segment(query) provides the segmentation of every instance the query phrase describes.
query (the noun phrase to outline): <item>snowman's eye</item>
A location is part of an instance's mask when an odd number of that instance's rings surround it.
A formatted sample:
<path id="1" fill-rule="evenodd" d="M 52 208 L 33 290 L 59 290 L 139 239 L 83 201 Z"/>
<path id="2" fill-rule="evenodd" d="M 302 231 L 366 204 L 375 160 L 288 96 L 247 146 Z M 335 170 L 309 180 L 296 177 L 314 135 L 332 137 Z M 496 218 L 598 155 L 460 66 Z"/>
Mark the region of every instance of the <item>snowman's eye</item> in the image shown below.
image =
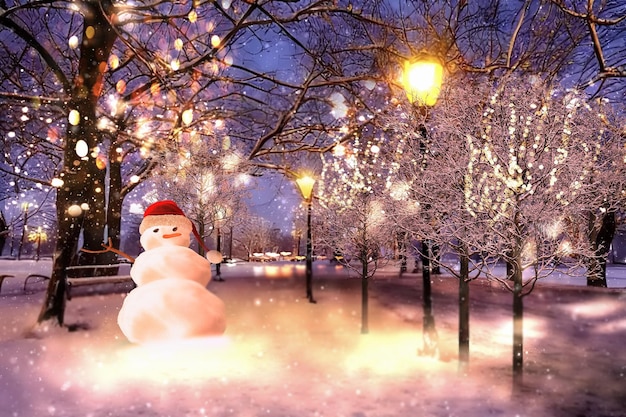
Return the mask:
<path id="1" fill-rule="evenodd" d="M 171 230 L 175 232 L 176 230 L 177 232 L 177 229 L 179 228 L 175 227 Z"/>
<path id="2" fill-rule="evenodd" d="M 154 230 L 153 228 L 153 233 L 158 233 L 159 232 L 159 228 L 155 228 Z"/>

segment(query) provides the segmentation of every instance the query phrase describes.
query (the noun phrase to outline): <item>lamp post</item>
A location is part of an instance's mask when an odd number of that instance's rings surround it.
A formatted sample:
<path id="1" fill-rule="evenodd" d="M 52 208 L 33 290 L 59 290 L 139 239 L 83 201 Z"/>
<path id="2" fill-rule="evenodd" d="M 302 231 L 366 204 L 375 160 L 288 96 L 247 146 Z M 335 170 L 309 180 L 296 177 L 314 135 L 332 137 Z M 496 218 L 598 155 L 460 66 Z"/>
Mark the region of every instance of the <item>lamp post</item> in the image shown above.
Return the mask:
<path id="1" fill-rule="evenodd" d="M 426 54 L 420 54 L 414 59 L 405 62 L 402 83 L 408 99 L 418 110 L 425 120 L 428 114 L 427 109 L 435 105 L 439 96 L 443 80 L 443 65 L 439 60 Z M 431 276 L 431 257 L 432 253 L 431 242 L 427 239 L 422 239 L 421 253 L 423 282 L 423 314 L 424 354 L 435 355 L 437 348 L 437 338 L 432 307 Z M 421 138 L 420 151 L 426 153 L 427 130 L 423 122 L 419 124 L 419 131 Z"/>
<path id="2" fill-rule="evenodd" d="M 216 213 L 216 218 L 215 222 L 217 235 L 216 240 L 216 250 L 222 254 L 221 239 L 222 236 L 221 231 L 222 224 L 226 216 L 226 211 L 223 207 L 218 207 Z M 216 264 L 216 276 L 215 281 L 225 281 L 221 276 L 221 262 Z"/>
<path id="3" fill-rule="evenodd" d="M 303 176 L 296 179 L 296 183 L 307 205 L 307 227 L 306 250 L 306 295 L 310 303 L 316 303 L 316 301 L 313 297 L 312 284 L 312 246 L 311 225 L 311 221 L 313 188 L 315 183 L 315 179 L 307 175 L 308 176 Z"/>
<path id="4" fill-rule="evenodd" d="M 17 259 L 20 260 L 24 242 L 28 228 L 27 222 L 28 220 L 28 210 L 31 203 L 22 203 L 21 206 L 24 215 L 23 217 L 23 221 L 21 237 L 19 244 L 18 249 Z"/>

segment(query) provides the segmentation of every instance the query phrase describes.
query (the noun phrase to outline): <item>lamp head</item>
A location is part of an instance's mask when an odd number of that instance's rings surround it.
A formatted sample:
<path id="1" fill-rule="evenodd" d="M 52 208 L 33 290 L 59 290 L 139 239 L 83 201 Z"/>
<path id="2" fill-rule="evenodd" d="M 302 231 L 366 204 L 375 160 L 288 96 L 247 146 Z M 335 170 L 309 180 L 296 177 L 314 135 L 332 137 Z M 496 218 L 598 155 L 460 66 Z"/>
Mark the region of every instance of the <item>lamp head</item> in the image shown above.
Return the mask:
<path id="1" fill-rule="evenodd" d="M 312 197 L 312 191 L 315 183 L 315 179 L 308 175 L 297 178 L 296 183 L 303 197 L 306 201 L 310 201 Z"/>
<path id="2" fill-rule="evenodd" d="M 402 79 L 402 83 L 409 101 L 413 104 L 430 107 L 435 105 L 440 93 L 443 80 L 443 65 L 438 59 L 430 56 L 423 55 L 413 60 L 409 60 L 405 61 L 404 69 Z"/>

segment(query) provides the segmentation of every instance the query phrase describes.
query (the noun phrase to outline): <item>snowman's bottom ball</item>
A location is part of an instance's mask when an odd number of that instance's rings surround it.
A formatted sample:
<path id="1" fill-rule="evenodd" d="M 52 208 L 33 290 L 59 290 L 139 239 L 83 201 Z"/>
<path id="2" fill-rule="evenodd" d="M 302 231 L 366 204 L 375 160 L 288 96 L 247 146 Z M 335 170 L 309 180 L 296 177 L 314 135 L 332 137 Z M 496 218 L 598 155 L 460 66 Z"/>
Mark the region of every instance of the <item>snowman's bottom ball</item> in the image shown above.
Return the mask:
<path id="1" fill-rule="evenodd" d="M 140 286 L 132 290 L 125 299 L 118 315 L 118 325 L 128 340 L 134 343 L 144 344 L 154 342 L 199 337 L 223 335 L 226 327 L 225 318 L 225 306 L 221 299 L 196 282 L 177 279 L 164 279 Z"/>

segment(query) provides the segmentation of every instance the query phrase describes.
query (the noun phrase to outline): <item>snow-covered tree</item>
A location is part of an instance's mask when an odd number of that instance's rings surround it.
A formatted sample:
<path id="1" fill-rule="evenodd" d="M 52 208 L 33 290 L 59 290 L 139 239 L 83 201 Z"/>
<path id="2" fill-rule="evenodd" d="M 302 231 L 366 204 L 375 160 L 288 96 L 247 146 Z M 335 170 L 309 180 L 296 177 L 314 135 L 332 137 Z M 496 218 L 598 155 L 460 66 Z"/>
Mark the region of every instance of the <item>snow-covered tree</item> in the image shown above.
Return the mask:
<path id="1" fill-rule="evenodd" d="M 603 198 L 593 191 L 596 186 L 588 180 L 597 162 L 597 153 L 604 134 L 601 120 L 587 103 L 585 96 L 573 91 L 564 91 L 538 77 L 518 77 L 510 75 L 493 82 L 463 83 L 440 100 L 439 108 L 433 113 L 429 160 L 420 180 L 427 191 L 416 192 L 440 220 L 437 233 L 455 241 L 463 258 L 477 250 L 484 256 L 506 262 L 509 273 L 504 279 L 490 274 L 489 263 L 482 263 L 482 271 L 512 291 L 514 328 L 513 365 L 515 386 L 520 387 L 523 365 L 523 297 L 529 294 L 538 279 L 552 272 L 574 253 L 581 257 L 591 256 L 593 252 L 587 244 L 587 240 L 571 227 L 577 215 L 590 208 L 598 207 Z M 570 258 L 570 271 L 579 270 L 580 262 Z M 453 171 L 453 175 L 442 174 L 445 171 Z"/>
<path id="2" fill-rule="evenodd" d="M 421 257 L 423 264 L 424 345 L 423 352 L 435 355 L 438 348 L 431 293 L 431 270 L 436 266 L 446 274 L 456 276 L 459 280 L 459 364 L 461 369 L 465 368 L 469 359 L 469 281 L 477 276 L 479 265 L 471 261 L 478 248 L 470 245 L 468 237 L 484 230 L 464 208 L 462 202 L 464 197 L 463 186 L 469 155 L 463 143 L 447 144 L 444 152 L 439 152 L 440 144 L 434 142 L 431 115 L 435 110 L 410 106 L 398 99 L 393 104 L 387 130 L 397 138 L 395 144 L 399 168 L 388 190 L 391 198 L 397 202 L 394 221 L 411 239 L 416 246 L 413 251 Z M 452 252 L 458 256 L 459 263 L 451 264 L 435 254 L 432 248 L 438 248 L 447 253 Z M 470 105 L 454 107 L 459 113 L 452 119 L 460 120 L 467 116 L 462 113 L 472 113 L 476 109 Z M 446 105 L 438 102 L 437 109 L 442 106 Z"/>
<path id="3" fill-rule="evenodd" d="M 202 238 L 208 238 L 215 232 L 230 229 L 242 215 L 242 210 L 249 192 L 255 185 L 255 179 L 248 173 L 252 168 L 234 148 L 222 149 L 221 140 L 214 138 L 198 138 L 196 142 L 188 145 L 188 150 L 183 154 L 173 153 L 168 155 L 166 164 L 158 170 L 151 181 L 154 185 L 153 189 L 144 196 L 148 204 L 159 199 L 174 199 L 186 213 L 188 217 L 194 221 Z"/>
<path id="4" fill-rule="evenodd" d="M 236 241 L 245 249 L 247 258 L 251 259 L 254 253 L 264 253 L 272 250 L 275 245 L 272 222 L 260 216 L 251 213 L 242 217 L 237 227 Z"/>
<path id="5" fill-rule="evenodd" d="M 385 141 L 384 135 L 374 137 L 368 132 L 369 139 L 357 136 L 351 143 L 337 145 L 332 154 L 322 156 L 323 168 L 318 191 L 321 212 L 315 215 L 324 219 L 317 231 L 316 243 L 327 247 L 343 256 L 342 263 L 359 274 L 362 285 L 362 296 L 361 333 L 368 333 L 368 289 L 369 283 L 377 269 L 395 255 L 393 249 L 396 240 L 393 224 L 390 220 L 391 207 L 384 192 L 386 185 L 396 168 L 394 164 L 386 164 L 379 154 L 386 152 L 382 147 Z"/>
<path id="6" fill-rule="evenodd" d="M 586 111 L 589 115 L 589 122 L 594 121 L 598 134 L 584 144 L 593 149 L 593 160 L 586 164 L 587 174 L 579 180 L 585 184 L 580 190 L 587 192 L 586 200 L 591 202 L 588 207 L 583 207 L 570 222 L 570 227 L 587 240 L 591 253 L 582 259 L 586 267 L 588 286 L 607 287 L 606 264 L 612 241 L 618 226 L 618 215 L 626 206 L 626 129 L 626 122 L 623 103 L 602 99 L 586 103 Z M 598 118 L 602 123 L 597 124 Z"/>

